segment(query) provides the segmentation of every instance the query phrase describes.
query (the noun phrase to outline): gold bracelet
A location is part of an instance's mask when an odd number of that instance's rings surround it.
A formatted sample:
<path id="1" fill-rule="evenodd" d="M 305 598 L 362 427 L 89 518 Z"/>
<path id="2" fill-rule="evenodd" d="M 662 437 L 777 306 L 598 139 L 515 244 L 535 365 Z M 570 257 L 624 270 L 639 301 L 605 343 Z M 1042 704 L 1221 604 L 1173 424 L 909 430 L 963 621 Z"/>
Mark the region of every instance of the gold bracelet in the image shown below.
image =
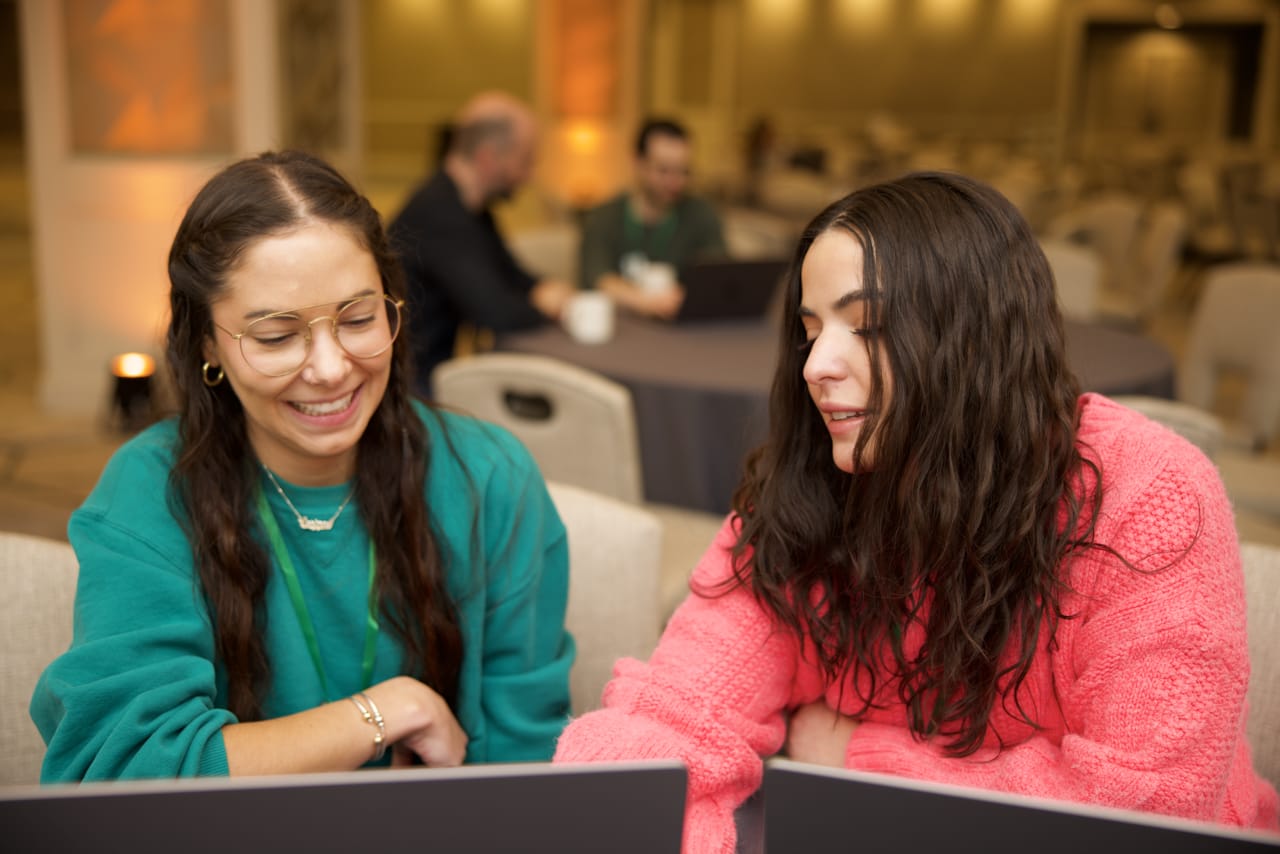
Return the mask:
<path id="1" fill-rule="evenodd" d="M 374 750 L 371 761 L 378 761 L 384 756 L 386 748 L 385 739 L 385 722 L 376 705 L 365 692 L 358 692 L 349 698 L 356 706 L 366 722 L 376 727 L 373 740 Z"/>

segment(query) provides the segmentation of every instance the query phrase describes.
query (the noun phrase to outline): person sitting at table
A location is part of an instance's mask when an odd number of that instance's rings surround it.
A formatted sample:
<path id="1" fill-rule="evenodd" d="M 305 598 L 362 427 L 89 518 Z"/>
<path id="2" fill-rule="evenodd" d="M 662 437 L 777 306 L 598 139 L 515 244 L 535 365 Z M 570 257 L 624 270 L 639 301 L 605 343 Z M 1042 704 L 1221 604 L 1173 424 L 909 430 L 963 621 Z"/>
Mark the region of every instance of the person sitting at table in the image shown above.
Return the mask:
<path id="1" fill-rule="evenodd" d="M 678 312 L 684 292 L 677 278 L 679 270 L 697 258 L 725 255 L 726 249 L 719 217 L 710 203 L 687 192 L 690 175 L 691 147 L 687 131 L 678 123 L 664 119 L 650 119 L 643 124 L 635 140 L 634 187 L 588 212 L 584 220 L 580 253 L 580 272 L 582 288 L 596 288 L 610 295 L 619 305 L 642 314 L 670 319 Z"/>
<path id="2" fill-rule="evenodd" d="M 417 392 L 429 397 L 432 369 L 455 354 L 460 323 L 497 331 L 533 328 L 548 320 L 556 320 L 577 289 L 571 282 L 534 276 L 520 266 L 497 229 L 491 209 L 497 202 L 510 198 L 533 174 L 538 128 L 531 109 L 513 97 L 502 92 L 486 92 L 475 96 L 463 107 L 451 131 L 442 136 L 446 151 L 441 167 L 413 193 L 389 226 L 393 246 L 400 256 L 408 286 L 410 337 L 416 363 Z"/>
<path id="3" fill-rule="evenodd" d="M 1050 270 L 1027 223 L 1008 201 L 988 187 L 956 175 L 918 174 L 855 192 L 818 214 L 800 240 L 789 281 L 772 397 L 770 439 L 750 457 L 729 518 L 693 573 L 692 593 L 676 611 L 649 662 L 619 661 L 600 709 L 571 722 L 558 742 L 556 761 L 672 757 L 690 768 L 685 852 L 732 852 L 735 809 L 760 783 L 763 757 L 783 749 L 795 760 L 1254 827 L 1277 828 L 1277 792 L 1252 769 L 1244 722 L 1249 670 L 1242 571 L 1231 507 L 1213 463 L 1176 434 L 1096 394 L 1081 395 L 1064 359 L 1062 326 Z"/>
<path id="4" fill-rule="evenodd" d="M 238 161 L 213 177 L 195 197 L 172 241 L 167 351 L 180 413 L 140 433 L 113 456 L 92 493 L 71 518 L 68 534 L 79 561 L 74 643 L 41 675 L 29 711 L 48 746 L 43 781 L 344 770 L 371 764 L 548 760 L 569 709 L 568 674 L 575 650 L 563 624 L 567 585 L 566 533 L 531 456 L 505 430 L 412 401 L 400 271 L 373 207 L 329 165 L 304 154 L 283 152 Z"/>

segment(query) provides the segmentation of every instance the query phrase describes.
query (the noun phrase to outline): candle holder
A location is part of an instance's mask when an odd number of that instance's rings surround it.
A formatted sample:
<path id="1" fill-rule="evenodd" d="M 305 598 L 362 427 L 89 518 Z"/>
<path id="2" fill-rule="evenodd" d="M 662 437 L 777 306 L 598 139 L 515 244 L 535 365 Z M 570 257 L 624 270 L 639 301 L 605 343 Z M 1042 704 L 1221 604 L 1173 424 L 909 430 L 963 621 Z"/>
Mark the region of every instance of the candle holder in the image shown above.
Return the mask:
<path id="1" fill-rule="evenodd" d="M 135 432 L 149 425 L 154 419 L 152 379 L 155 371 L 155 361 L 151 356 L 140 353 L 124 353 L 113 358 L 111 368 L 114 379 L 111 410 L 111 418 L 116 428 L 126 432 Z"/>

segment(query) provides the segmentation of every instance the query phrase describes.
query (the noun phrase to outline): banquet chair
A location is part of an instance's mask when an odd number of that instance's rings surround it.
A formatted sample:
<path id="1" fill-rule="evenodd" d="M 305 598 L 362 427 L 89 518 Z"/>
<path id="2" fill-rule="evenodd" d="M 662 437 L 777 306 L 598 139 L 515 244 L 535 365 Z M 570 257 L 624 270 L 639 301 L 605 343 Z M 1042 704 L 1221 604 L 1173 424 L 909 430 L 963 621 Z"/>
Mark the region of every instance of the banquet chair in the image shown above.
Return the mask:
<path id="1" fill-rule="evenodd" d="M 1211 413 L 1186 403 L 1156 397 L 1139 395 L 1121 395 L 1113 397 L 1114 401 L 1141 413 L 1150 419 L 1162 424 L 1194 444 L 1212 461 L 1218 455 L 1223 439 L 1223 426 L 1221 420 Z"/>
<path id="2" fill-rule="evenodd" d="M 65 542 L 11 532 L 0 532 L 0 574 L 7 594 L 0 598 L 0 785 L 38 783 L 45 746 L 27 711 L 36 681 L 47 665 L 70 646 L 78 565 L 72 546 Z"/>
<path id="3" fill-rule="evenodd" d="M 530 450 L 545 477 L 633 503 L 643 501 L 636 421 L 630 395 L 624 387 L 590 371 L 553 358 L 527 354 L 487 353 L 448 360 L 435 368 L 432 381 L 437 401 L 508 429 Z"/>
<path id="4" fill-rule="evenodd" d="M 550 481 L 547 487 L 568 534 L 570 580 L 566 627 L 576 640 L 577 656 L 569 677 L 573 715 L 580 715 L 599 706 L 604 685 L 609 680 L 615 660 L 622 657 L 647 658 L 657 643 L 661 625 L 659 577 L 662 531 L 659 520 L 645 509 L 570 485 Z"/>
<path id="5" fill-rule="evenodd" d="M 1101 265 L 1097 252 L 1091 248 L 1060 239 L 1044 238 L 1040 243 L 1054 276 L 1059 305 L 1064 316 L 1081 321 L 1091 321 L 1096 317 L 1098 309 L 1098 298 L 1101 275 Z"/>
<path id="6" fill-rule="evenodd" d="M 1130 274 L 1138 236 L 1142 210 L 1140 202 L 1134 197 L 1120 193 L 1111 193 L 1081 201 L 1076 207 L 1058 215 L 1048 227 L 1047 236 L 1086 245 L 1098 252 L 1102 265 L 1101 291 L 1127 292 L 1130 287 Z"/>
<path id="7" fill-rule="evenodd" d="M 1228 439 L 1239 436 L 1242 444 L 1256 451 L 1274 439 L 1280 426 L 1280 336 L 1276 335 L 1275 322 L 1280 316 L 1280 264 L 1234 263 L 1210 267 L 1205 277 L 1201 299 L 1194 310 L 1179 378 L 1178 398 L 1203 409 L 1213 409 L 1219 380 L 1228 372 L 1243 374 L 1246 384 L 1236 424 L 1227 424 Z"/>
<path id="8" fill-rule="evenodd" d="M 743 259 L 761 259 L 788 258 L 793 252 L 799 235 L 792 223 L 783 217 L 763 211 L 742 207 L 730 207 L 723 212 L 723 231 L 728 257 Z"/>
<path id="9" fill-rule="evenodd" d="M 1176 173 L 1176 181 L 1179 193 L 1189 210 L 1189 242 L 1193 251 L 1206 258 L 1224 258 L 1237 253 L 1237 240 L 1228 216 L 1221 167 L 1205 160 L 1191 160 Z"/>
<path id="10" fill-rule="evenodd" d="M 552 358 L 533 354 L 487 353 L 448 360 L 437 367 L 432 377 L 437 401 L 508 429 L 527 446 L 545 477 L 645 507 L 660 519 L 663 529 L 661 576 L 663 617 L 669 616 L 688 591 L 688 576 L 724 521 L 721 515 L 644 501 L 637 422 L 629 389 L 593 371 Z"/>
<path id="11" fill-rule="evenodd" d="M 989 183 L 1012 203 L 1036 231 L 1043 226 L 1052 189 L 1039 165 L 1033 159 L 1022 157 L 1012 157 L 1006 159 L 991 177 Z"/>
<path id="12" fill-rule="evenodd" d="M 1162 306 L 1176 276 L 1187 235 L 1188 219 L 1183 206 L 1173 203 L 1157 203 L 1147 212 L 1137 237 L 1126 274 L 1125 289 L 1105 288 L 1100 293 L 1099 314 L 1106 317 L 1139 323 L 1147 323 Z"/>
<path id="13" fill-rule="evenodd" d="M 806 222 L 830 204 L 845 195 L 848 189 L 843 184 L 803 169 L 791 168 L 771 172 L 764 177 L 759 186 L 759 204 L 765 210 L 802 226 Z"/>
<path id="14" fill-rule="evenodd" d="M 1274 784 L 1280 787 L 1280 547 L 1247 542 L 1240 545 L 1245 579 L 1248 637 L 1251 671 L 1248 693 L 1249 711 L 1247 734 L 1252 749 L 1255 769 Z"/>

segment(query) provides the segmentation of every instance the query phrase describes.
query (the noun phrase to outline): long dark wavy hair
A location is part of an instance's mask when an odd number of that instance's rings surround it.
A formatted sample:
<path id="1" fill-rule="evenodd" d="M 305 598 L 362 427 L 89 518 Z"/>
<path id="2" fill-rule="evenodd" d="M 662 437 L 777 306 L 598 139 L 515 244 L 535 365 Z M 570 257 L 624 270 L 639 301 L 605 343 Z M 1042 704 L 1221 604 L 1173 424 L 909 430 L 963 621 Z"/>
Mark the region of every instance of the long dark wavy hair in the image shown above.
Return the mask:
<path id="1" fill-rule="evenodd" d="M 1101 497 L 1099 468 L 1077 449 L 1079 385 L 1065 363 L 1063 326 L 1047 261 L 1023 217 L 995 190 L 958 175 L 921 173 L 860 190 L 831 205 L 811 222 L 798 244 L 788 281 L 777 369 L 772 387 L 770 438 L 751 456 L 733 504 L 742 522 L 734 553 L 736 576 L 786 628 L 811 639 L 824 677 L 855 685 L 864 712 L 878 703 L 877 692 L 895 687 L 916 737 L 942 737 L 953 755 L 969 755 L 982 746 L 997 701 L 1020 721 L 1036 726 L 1018 695 L 1039 643 L 1051 642 L 1065 588 L 1063 562 L 1091 541 Z M 872 376 L 870 412 L 855 443 L 852 476 L 833 466 L 830 438 L 801 374 L 808 353 L 800 315 L 802 263 L 817 236 L 838 228 L 853 237 L 863 249 L 862 287 L 865 292 Z M 904 639 L 910 629 L 924 631 L 922 648 L 909 651 Z M 873 454 L 864 462 L 868 440 L 874 436 Z"/>
<path id="2" fill-rule="evenodd" d="M 403 280 L 375 208 L 330 165 L 299 152 L 266 153 L 235 163 L 213 177 L 195 197 L 178 229 L 169 256 L 171 321 L 167 332 L 167 356 L 179 402 L 179 449 L 170 484 L 170 499 L 180 508 L 216 636 L 216 652 L 227 674 L 230 710 L 244 721 L 259 719 L 271 674 L 264 648 L 264 598 L 271 559 L 256 537 L 255 501 L 261 478 L 259 463 L 248 442 L 242 404 L 227 382 L 210 388 L 202 382 L 202 347 L 213 332 L 211 305 L 225 289 L 229 274 L 255 242 L 318 221 L 347 229 L 374 258 L 386 293 L 403 299 Z M 424 483 L 431 453 L 423 423 L 411 408 L 408 341 L 402 334 L 395 342 L 386 392 L 357 445 L 355 501 L 377 553 L 376 589 L 383 620 L 405 646 L 405 668 L 454 704 L 463 642 L 456 612 L 446 588 L 441 559 L 424 500 Z"/>

